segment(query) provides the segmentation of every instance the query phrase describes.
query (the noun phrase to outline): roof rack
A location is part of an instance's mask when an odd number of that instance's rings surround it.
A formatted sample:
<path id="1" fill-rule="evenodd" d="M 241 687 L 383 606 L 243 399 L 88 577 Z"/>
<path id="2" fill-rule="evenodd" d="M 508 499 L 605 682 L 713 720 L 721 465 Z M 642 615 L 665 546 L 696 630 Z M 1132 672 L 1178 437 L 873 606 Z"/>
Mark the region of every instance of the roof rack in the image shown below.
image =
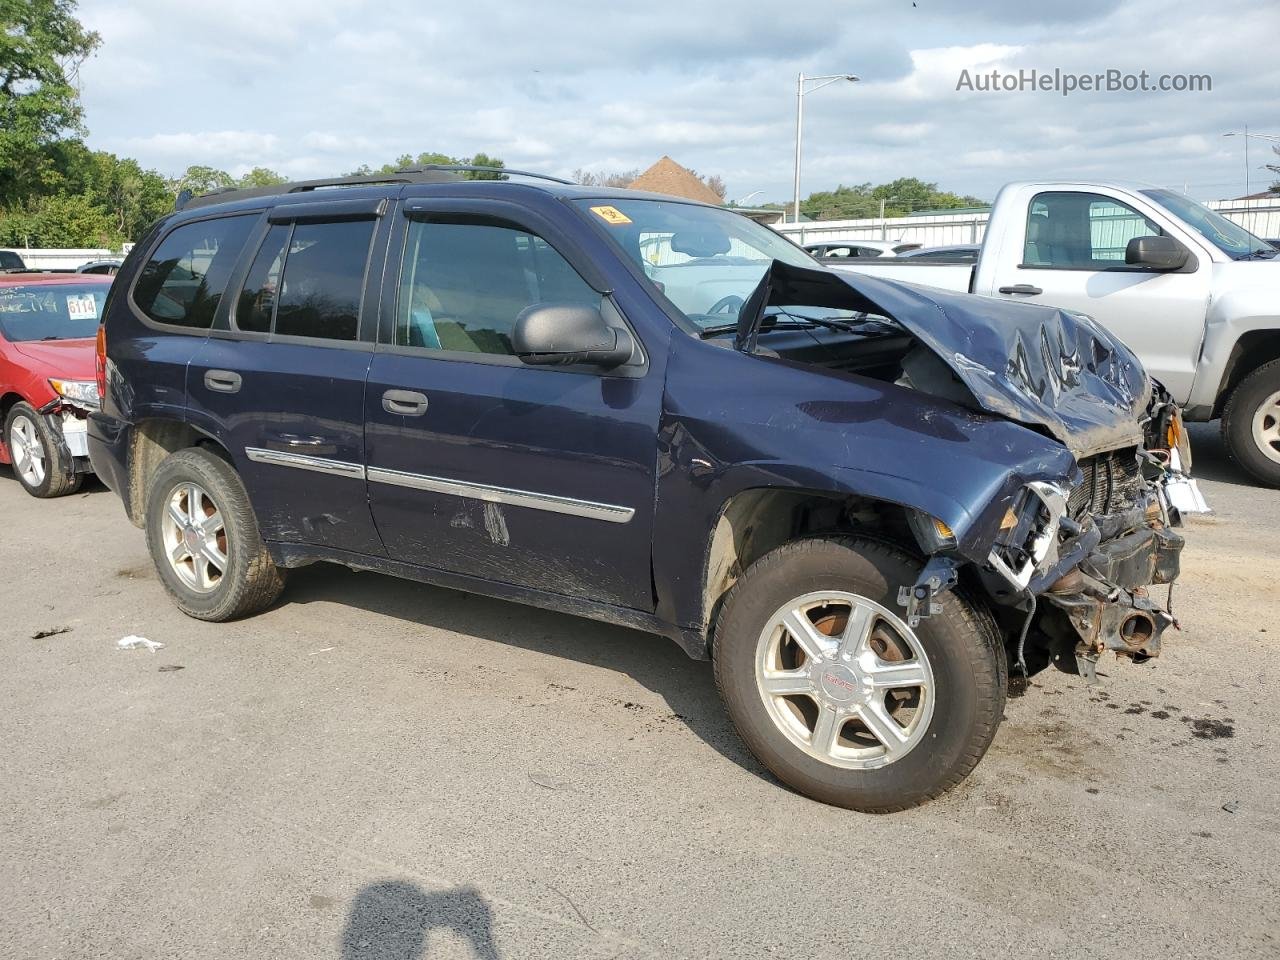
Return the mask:
<path id="1" fill-rule="evenodd" d="M 270 186 L 246 188 L 223 187 L 197 196 L 189 190 L 180 191 L 175 201 L 175 210 L 254 198 L 306 192 L 332 188 L 380 185 L 451 182 L 463 179 L 455 174 L 467 172 L 481 172 L 540 179 L 572 186 L 572 181 L 550 175 L 499 167 L 456 164 L 427 164 L 397 169 L 394 173 L 347 176 L 294 182 Z"/>

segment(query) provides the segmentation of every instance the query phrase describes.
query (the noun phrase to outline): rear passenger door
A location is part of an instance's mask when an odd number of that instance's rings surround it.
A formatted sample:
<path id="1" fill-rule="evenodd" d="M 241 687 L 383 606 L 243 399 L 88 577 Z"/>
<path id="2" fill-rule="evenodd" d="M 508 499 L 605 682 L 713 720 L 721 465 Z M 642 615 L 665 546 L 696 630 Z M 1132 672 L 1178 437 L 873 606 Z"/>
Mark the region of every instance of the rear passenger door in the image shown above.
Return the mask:
<path id="1" fill-rule="evenodd" d="M 242 265 L 233 302 L 190 367 L 190 419 L 220 439 L 231 452 L 248 487 L 264 538 L 362 554 L 383 553 L 369 511 L 364 481 L 363 396 L 376 327 L 376 289 L 368 294 L 366 279 L 381 273 L 385 199 L 284 204 L 271 211 L 255 236 L 255 254 Z"/>
<path id="2" fill-rule="evenodd" d="M 514 203 L 442 201 L 406 201 L 407 215 L 397 216 L 383 298 L 383 319 L 366 395 L 366 436 L 370 503 L 387 551 L 394 559 L 522 587 L 652 611 L 650 544 L 658 419 L 663 384 L 641 362 L 614 370 L 524 365 L 512 352 L 510 336 L 519 313 L 540 302 L 591 303 L 618 324 L 624 323 L 611 298 L 582 278 L 593 271 L 546 223 Z"/>
<path id="3" fill-rule="evenodd" d="M 188 365 L 213 326 L 216 314 L 224 310 L 223 297 L 249 239 L 262 218 L 259 212 L 202 219 L 183 223 L 166 234 L 144 263 L 129 294 L 131 311 L 148 328 L 147 335 L 123 337 L 112 345 L 112 361 L 120 371 L 122 381 L 129 384 L 128 415 L 133 421 L 150 417 L 181 419 L 185 414 Z"/>

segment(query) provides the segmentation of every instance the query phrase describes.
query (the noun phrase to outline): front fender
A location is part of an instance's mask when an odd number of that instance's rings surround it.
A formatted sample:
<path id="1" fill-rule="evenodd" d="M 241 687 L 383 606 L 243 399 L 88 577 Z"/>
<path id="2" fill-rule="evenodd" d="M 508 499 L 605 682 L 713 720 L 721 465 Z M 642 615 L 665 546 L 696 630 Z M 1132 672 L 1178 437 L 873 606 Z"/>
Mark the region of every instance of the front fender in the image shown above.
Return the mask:
<path id="1" fill-rule="evenodd" d="M 1065 484 L 1076 473 L 1075 459 L 1062 443 L 1014 423 L 890 384 L 695 343 L 671 353 L 660 438 L 654 541 L 654 576 L 660 617 L 683 626 L 698 625 L 703 613 L 703 583 L 711 537 L 725 505 L 745 490 L 768 488 L 870 498 L 924 511 L 948 524 L 956 534 L 960 551 L 974 560 L 985 559 L 1001 517 L 1018 489 L 1033 479 Z"/>
<path id="2" fill-rule="evenodd" d="M 1213 300 L 1207 317 L 1205 337 L 1191 395 L 1184 407 L 1197 419 L 1206 419 L 1217 406 L 1219 397 L 1228 384 L 1232 365 L 1238 358 L 1236 349 L 1242 338 L 1258 331 L 1280 331 L 1280 284 L 1249 284 L 1231 288 Z M 1267 268 L 1268 264 L 1239 264 L 1227 266 Z M 1235 270 L 1230 276 L 1245 276 L 1242 270 Z M 1274 274 L 1280 279 L 1280 270 L 1268 271 L 1268 275 Z"/>

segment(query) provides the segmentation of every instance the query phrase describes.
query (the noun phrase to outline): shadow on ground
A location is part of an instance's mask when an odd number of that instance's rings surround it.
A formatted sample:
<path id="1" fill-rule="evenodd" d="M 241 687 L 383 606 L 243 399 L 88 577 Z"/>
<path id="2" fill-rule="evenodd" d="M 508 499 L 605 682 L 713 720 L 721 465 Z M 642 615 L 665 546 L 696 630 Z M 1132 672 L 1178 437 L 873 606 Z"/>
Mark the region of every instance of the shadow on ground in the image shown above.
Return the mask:
<path id="1" fill-rule="evenodd" d="M 1230 457 L 1221 436 L 1220 421 L 1188 424 L 1188 432 L 1191 442 L 1193 464 L 1192 475 L 1198 479 L 1204 479 L 1238 486 L 1255 487 L 1260 484 Z"/>
<path id="2" fill-rule="evenodd" d="M 750 773 L 772 782 L 772 778 L 750 755 L 732 727 L 716 691 L 710 663 L 691 660 L 673 641 L 659 636 L 567 615 L 367 572 L 355 573 L 337 565 L 317 564 L 292 572 L 282 603 L 334 602 L 434 629 L 448 631 L 525 649 L 542 655 L 587 664 L 626 675 L 663 699 L 671 712 L 662 719 L 680 721 L 709 746 Z M 637 705 L 620 701 L 619 706 L 635 709 Z"/>
<path id="3" fill-rule="evenodd" d="M 467 887 L 438 892 L 428 892 L 411 883 L 400 881 L 384 881 L 365 886 L 354 899 L 342 937 L 340 960 L 417 960 L 428 957 L 430 933 L 437 930 L 450 931 L 467 942 L 474 956 L 483 960 L 498 960 L 499 954 L 494 940 L 492 911 L 476 889 Z"/>

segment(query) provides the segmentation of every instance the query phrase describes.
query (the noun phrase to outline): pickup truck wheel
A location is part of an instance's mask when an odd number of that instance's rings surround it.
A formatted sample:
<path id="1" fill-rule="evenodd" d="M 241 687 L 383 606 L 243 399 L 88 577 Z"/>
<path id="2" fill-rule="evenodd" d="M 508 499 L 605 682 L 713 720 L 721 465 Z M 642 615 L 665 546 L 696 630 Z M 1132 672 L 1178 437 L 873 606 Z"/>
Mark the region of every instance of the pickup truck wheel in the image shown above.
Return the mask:
<path id="1" fill-rule="evenodd" d="M 1280 359 L 1261 366 L 1239 383 L 1229 398 L 1223 414 L 1222 429 L 1225 444 L 1231 457 L 1260 482 L 1269 486 L 1280 487 Z"/>
<path id="2" fill-rule="evenodd" d="M 147 543 L 160 578 L 177 605 L 186 614 L 197 619 L 219 622 L 240 618 L 266 609 L 279 597 L 284 585 L 283 572 L 276 567 L 261 540 L 249 499 L 240 478 L 229 464 L 209 452 L 194 448 L 176 453 L 163 460 L 153 479 L 145 509 Z"/>
<path id="3" fill-rule="evenodd" d="M 38 498 L 55 498 L 73 493 L 80 488 L 83 477 L 76 474 L 70 457 L 43 417 L 31 405 L 20 401 L 11 409 L 5 424 L 5 436 L 15 476 L 27 493 Z"/>
<path id="4" fill-rule="evenodd" d="M 953 592 L 941 596 L 942 611 L 911 629 L 896 599 L 900 586 L 914 584 L 922 566 L 896 547 L 866 538 L 808 539 L 780 547 L 753 564 L 727 595 L 713 637 L 713 656 L 718 687 L 737 730 L 757 758 L 785 783 L 815 800 L 866 812 L 890 812 L 921 804 L 958 784 L 985 754 L 1002 718 L 1007 686 L 1007 657 L 990 617 Z"/>

